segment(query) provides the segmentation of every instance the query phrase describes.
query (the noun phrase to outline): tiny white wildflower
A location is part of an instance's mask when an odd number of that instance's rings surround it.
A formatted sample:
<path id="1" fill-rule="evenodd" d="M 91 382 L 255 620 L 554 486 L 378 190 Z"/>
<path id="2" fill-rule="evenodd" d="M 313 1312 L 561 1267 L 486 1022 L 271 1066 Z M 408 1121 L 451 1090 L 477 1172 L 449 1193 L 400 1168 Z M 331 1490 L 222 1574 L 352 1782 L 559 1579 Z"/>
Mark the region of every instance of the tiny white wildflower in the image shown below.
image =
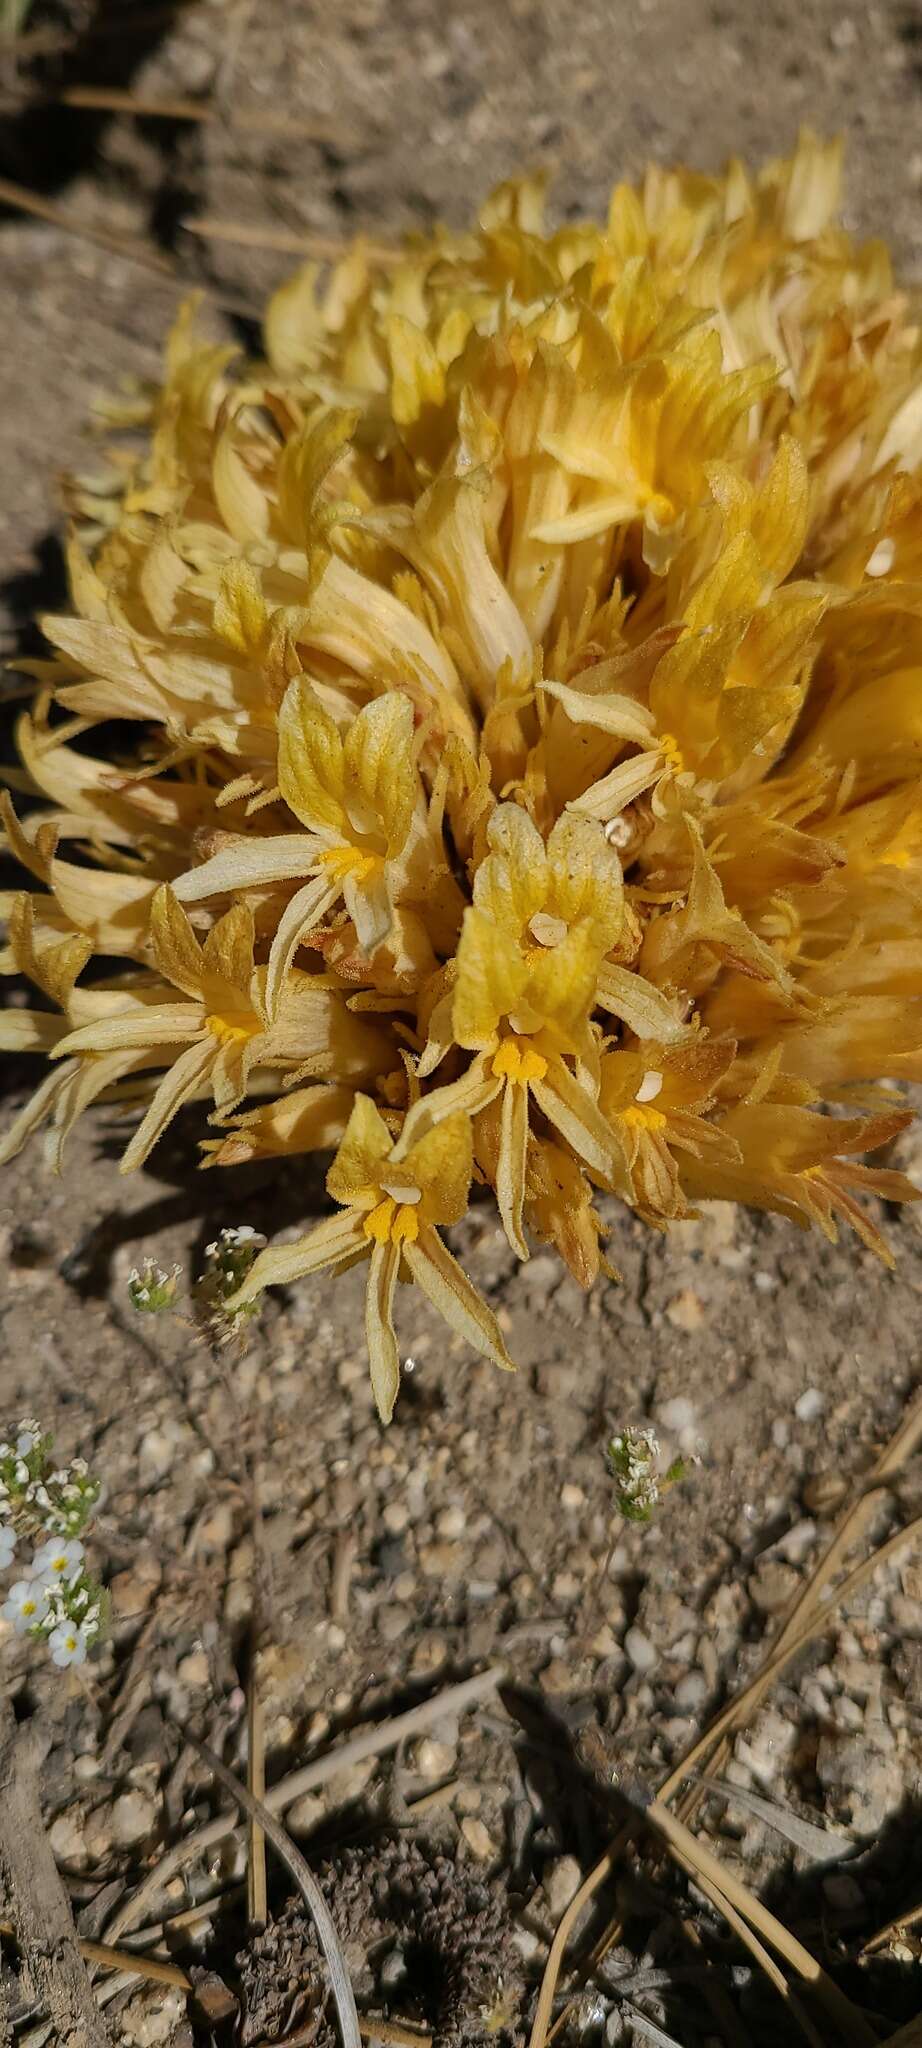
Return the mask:
<path id="1" fill-rule="evenodd" d="M 0 1522 L 0 1570 L 6 1570 L 12 1562 L 16 1547 L 16 1534 L 11 1524 L 7 1522 Z"/>
<path id="2" fill-rule="evenodd" d="M 37 1576 L 51 1575 L 54 1579 L 66 1581 L 77 1577 L 85 1555 L 83 1544 L 73 1539 L 63 1541 L 59 1538 L 53 1538 L 41 1546 L 34 1559 L 34 1569 Z"/>
<path id="3" fill-rule="evenodd" d="M 87 1632 L 82 1625 L 68 1621 L 62 1621 L 52 1632 L 47 1641 L 53 1663 L 60 1667 L 85 1663 L 88 1649 Z"/>
<path id="4" fill-rule="evenodd" d="M 17 1633 L 23 1633 L 41 1624 L 49 1603 L 48 1590 L 34 1579 L 23 1579 L 14 1583 L 0 1612 L 2 1619 L 12 1624 Z"/>

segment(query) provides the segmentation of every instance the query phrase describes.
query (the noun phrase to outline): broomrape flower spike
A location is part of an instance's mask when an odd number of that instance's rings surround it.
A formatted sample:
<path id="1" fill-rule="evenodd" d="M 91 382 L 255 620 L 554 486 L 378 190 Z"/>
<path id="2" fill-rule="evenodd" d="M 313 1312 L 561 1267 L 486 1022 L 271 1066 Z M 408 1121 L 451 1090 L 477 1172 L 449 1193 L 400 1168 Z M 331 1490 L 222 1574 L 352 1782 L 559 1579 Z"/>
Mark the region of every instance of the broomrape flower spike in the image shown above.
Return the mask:
<path id="1" fill-rule="evenodd" d="M 918 646 L 922 620 L 922 338 L 881 243 L 858 246 L 836 224 L 841 150 L 805 131 L 791 159 L 711 177 L 657 167 L 614 191 L 606 219 L 547 229 L 537 180 L 502 185 L 467 235 L 418 238 L 386 268 L 357 244 L 324 276 L 307 265 L 268 304 L 264 363 L 235 368 L 231 351 L 197 339 L 191 304 L 174 328 L 144 450 L 125 453 L 120 485 L 104 504 L 73 491 L 69 611 L 43 622 L 53 653 L 17 730 L 26 820 L 0 795 L 5 846 L 24 871 L 0 965 L 33 981 L 42 1001 L 0 1022 L 0 1044 L 45 1060 L 40 1086 L 0 1139 L 3 1160 L 44 1123 L 55 1168 L 77 1117 L 97 1099 L 131 1119 L 122 1167 L 141 1166 L 181 1105 L 198 1107 L 207 1168 L 339 1148 L 328 1186 L 339 1211 L 293 1247 L 216 1240 L 193 1298 L 212 1337 L 239 1336 L 266 1284 L 363 1259 L 369 1269 L 366 1320 L 378 1408 L 390 1414 L 398 1380 L 391 1311 L 396 1279 L 414 1280 L 473 1346 L 506 1365 L 500 1332 L 438 1235 L 463 1214 L 473 1178 L 491 1189 L 510 1247 L 524 1261 L 535 1239 L 553 1245 L 583 1287 L 605 1271 L 602 1195 L 663 1231 L 712 1197 L 770 1210 L 834 1239 L 843 1223 L 889 1263 L 873 1202 L 917 1199 L 908 1178 L 867 1160 L 907 1125 L 900 1084 L 922 1078 L 922 827 Z M 0 1454 L 0 1487 L 42 1484 L 28 1421 Z M 128 1284 L 142 1312 L 171 1306 L 176 1275 L 145 1264 Z M 135 773 L 114 760 L 110 722 L 130 720 L 144 733 Z"/>

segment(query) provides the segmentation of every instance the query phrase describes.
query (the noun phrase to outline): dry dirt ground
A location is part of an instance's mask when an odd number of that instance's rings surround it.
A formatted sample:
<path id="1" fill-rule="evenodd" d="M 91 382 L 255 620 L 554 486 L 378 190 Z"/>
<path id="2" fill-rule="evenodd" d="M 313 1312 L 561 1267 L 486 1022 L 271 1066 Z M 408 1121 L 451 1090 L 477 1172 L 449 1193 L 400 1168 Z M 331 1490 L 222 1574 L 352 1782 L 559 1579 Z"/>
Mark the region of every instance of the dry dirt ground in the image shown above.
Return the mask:
<path id="1" fill-rule="evenodd" d="M 717 1204 L 664 1241 L 616 1216 L 610 1254 L 624 1276 L 586 1299 L 544 1254 L 519 1269 L 486 1208 L 456 1234 L 456 1249 L 496 1304 L 521 1370 L 508 1382 L 454 1346 L 413 1296 L 403 1304 L 402 1342 L 414 1362 L 390 1433 L 378 1429 L 365 1376 L 358 1281 L 309 1285 L 268 1306 L 246 1355 L 214 1359 L 184 1324 L 131 1319 L 126 1273 L 144 1252 L 195 1271 L 218 1225 L 248 1223 L 274 1234 L 320 1208 L 321 1176 L 254 1169 L 195 1177 L 193 1131 L 179 1123 L 142 1177 L 118 1181 L 112 1120 L 102 1113 L 79 1127 L 64 1180 L 51 1179 L 33 1149 L 0 1182 L 0 1417 L 38 1410 L 66 1453 L 84 1452 L 107 1481 L 95 1555 L 113 1583 L 114 1630 L 83 1686 L 59 1678 L 8 1634 L 0 1648 L 21 1715 L 41 1702 L 53 1729 L 44 1803 L 82 1933 L 98 1934 L 129 1885 L 218 1801 L 192 1736 L 245 1758 L 245 1693 L 257 1672 L 271 1782 L 351 1732 L 501 1658 L 512 1689 L 381 1761 L 349 1767 L 289 1810 L 289 1826 L 314 1856 L 411 1837 L 451 1859 L 476 1901 L 496 1876 L 516 1944 L 495 1949 L 511 2009 L 520 1968 L 534 1982 L 563 1904 L 612 1831 L 584 1741 L 626 1787 L 654 1788 L 721 1700 L 757 1662 L 769 1632 L 816 1558 L 842 1494 L 894 1428 L 918 1379 L 922 1236 L 911 1212 L 887 1221 L 898 1269 Z M 148 9 L 34 6 L 28 30 L 62 30 L 62 50 L 0 57 L 0 170 L 77 218 L 169 254 L 185 276 L 253 314 L 287 259 L 195 240 L 179 223 L 212 216 L 335 235 L 462 221 L 481 191 L 523 163 L 554 166 L 560 207 L 587 211 L 649 154 L 704 165 L 787 149 L 801 120 L 849 136 L 848 220 L 890 238 L 909 277 L 922 273 L 922 17 L 912 5 L 782 0 L 588 0 L 582 4 L 345 0 L 336 9 L 290 0 Z M 849 1962 L 873 1930 L 917 1905 L 922 1879 L 914 1820 L 922 1792 L 922 1567 L 903 1551 L 793 1663 L 724 1768 L 739 1801 L 711 1796 L 697 1817 L 702 1836 L 835 1969 L 854 1997 L 898 2025 L 922 2006 L 911 1932 L 864 1970 Z M 21 646 L 30 613 L 59 594 L 57 474 L 100 463 L 84 423 L 99 389 L 155 373 L 177 286 L 92 243 L 7 213 L 0 221 L 0 623 L 5 654 Z M 618 1895 L 628 1931 L 570 2019 L 572 2039 L 775 2043 L 793 2024 L 721 1924 L 683 1887 L 627 1864 Z M 665 1445 L 701 1459 L 649 1530 L 614 1527 L 602 1453 L 607 1429 L 621 1422 L 654 1423 Z M 203 2019 L 178 1992 L 124 1985 L 108 2007 L 112 2039 L 142 2045 L 283 2033 L 295 2007 Z M 73 84 L 117 85 L 147 96 L 216 94 L 219 109 L 283 113 L 304 132 L 134 120 L 63 110 L 53 99 Z M 434 2018 L 414 1948 L 392 1932 L 378 1941 L 369 1995 L 412 2019 Z M 146 1917 L 154 1922 L 238 1877 L 243 1850 L 226 1847 L 174 1877 Z M 180 1958 L 217 1966 L 233 1987 L 243 1916 L 235 1903 L 188 1930 Z M 828 1832 L 797 1845 L 745 1802 L 754 1794 Z M 11 1063 L 0 1113 L 10 1116 L 27 1078 Z M 527 2031 L 531 1989 L 512 2030 Z"/>

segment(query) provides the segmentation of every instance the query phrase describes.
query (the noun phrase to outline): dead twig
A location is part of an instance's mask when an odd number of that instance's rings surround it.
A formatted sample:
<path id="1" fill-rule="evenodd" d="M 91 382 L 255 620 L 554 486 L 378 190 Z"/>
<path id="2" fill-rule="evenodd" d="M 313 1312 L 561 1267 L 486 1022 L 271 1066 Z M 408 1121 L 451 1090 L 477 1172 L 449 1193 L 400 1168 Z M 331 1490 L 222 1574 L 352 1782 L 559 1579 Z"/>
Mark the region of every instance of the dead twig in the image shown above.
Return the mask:
<path id="1" fill-rule="evenodd" d="M 921 1392 L 875 1463 L 871 1473 L 852 1494 L 826 1548 L 791 1601 L 769 1656 L 751 1683 L 712 1726 L 684 1762 L 686 1768 L 704 1752 L 705 1744 L 709 1753 L 703 1771 L 703 1780 L 722 1769 L 729 1755 L 728 1735 L 757 1705 L 779 1666 L 777 1662 L 806 1639 L 802 1630 L 808 1617 L 820 1612 L 823 1595 L 848 1554 L 867 1527 L 896 1473 L 913 1453 L 922 1438 L 922 1396 Z M 703 1793 L 703 1783 L 688 1793 L 678 1809 L 686 1821 Z M 845 1597 L 841 1586 L 835 1598 Z"/>
<path id="2" fill-rule="evenodd" d="M 220 309 L 248 319 L 253 319 L 253 306 L 248 302 L 183 277 L 172 262 L 144 244 L 103 227 L 76 219 L 65 210 L 25 187 L 0 177 L 0 205 L 39 220 L 65 233 L 99 247 L 128 261 L 184 291 L 202 290 Z"/>
<path id="3" fill-rule="evenodd" d="M 459 1714 L 497 1689 L 507 1674 L 504 1665 L 498 1665 L 448 1688 L 403 1713 L 366 1731 L 285 1777 L 266 1791 L 265 1808 L 270 1814 L 282 1812 L 305 1792 L 319 1788 L 340 1770 L 367 1757 L 383 1755 L 443 1717 Z M 173 1845 L 116 1914 L 108 1932 L 113 1940 L 126 1931 L 176 1870 L 234 1832 L 239 1823 L 233 1813 L 221 1815 Z"/>
<path id="4" fill-rule="evenodd" d="M 345 254 L 346 244 L 339 238 L 311 232 L 301 233 L 291 230 L 207 217 L 185 217 L 181 224 L 185 231 L 202 239 L 234 243 L 241 246 L 295 254 L 321 262 L 336 262 Z M 362 237 L 358 244 L 370 262 L 383 266 L 393 265 L 402 261 L 403 251 L 392 246 L 380 244 Z"/>
<path id="5" fill-rule="evenodd" d="M 256 1798 L 206 1745 L 197 1743 L 200 1755 L 234 1799 L 250 1817 L 258 1822 L 294 1881 L 313 1920 L 328 1968 L 344 2048 L 360 2048 L 361 2037 L 354 1995 L 345 1964 L 336 1928 L 325 1899 L 304 1858 L 263 1800 Z"/>
<path id="6" fill-rule="evenodd" d="M 168 259 L 129 237 L 73 218 L 52 202 L 25 187 L 0 177 L 0 203 L 95 244 L 110 252 L 123 256 L 158 276 L 174 279 L 174 267 Z"/>
<path id="7" fill-rule="evenodd" d="M 0 1887 L 9 1905 L 32 1996 L 49 2011 L 58 2048 L 109 2048 L 108 2034 L 100 2017 L 82 1958 L 70 1907 L 43 1824 L 39 1792 L 39 1772 L 50 1745 L 34 1721 L 18 1728 L 10 1699 L 0 1700 Z"/>
<path id="8" fill-rule="evenodd" d="M 696 1767 L 701 1766 L 700 1782 L 694 1788 L 688 1805 L 703 1794 L 707 1777 L 721 1767 L 727 1756 L 726 1738 L 746 1721 L 792 1656 L 820 1630 L 835 1607 L 845 1601 L 879 1566 L 922 1531 L 922 1517 L 918 1517 L 897 1532 L 873 1554 L 851 1570 L 823 1602 L 830 1580 L 870 1519 L 889 1483 L 922 1439 L 922 1397 L 920 1393 L 876 1463 L 871 1476 L 847 1508 L 822 1558 L 818 1561 L 784 1623 L 778 1638 L 751 1682 L 733 1697 L 680 1761 L 659 1790 L 660 1803 L 670 1799 Z M 528 2048 L 547 2048 L 564 2022 L 570 2005 L 552 2026 L 551 2021 L 558 1980 L 570 1934 L 580 1912 L 608 1878 L 635 1831 L 630 1822 L 618 1832 L 569 1905 L 554 1936 L 546 1962 Z M 620 1932 L 620 1920 L 612 1921 L 592 1952 L 588 1969 L 594 1969 Z"/>
<path id="9" fill-rule="evenodd" d="M 140 119 L 160 119 L 174 122 L 225 126 L 230 129 L 285 138 L 323 141 L 332 139 L 336 132 L 331 122 L 304 120 L 262 109 L 222 108 L 214 101 L 178 97 L 150 98 L 122 89 L 75 86 L 56 96 L 57 103 L 79 110 L 121 113 Z"/>
<path id="10" fill-rule="evenodd" d="M 730 1902 L 748 1925 L 794 1969 L 801 1979 L 814 1990 L 839 2029 L 839 2040 L 859 2048 L 873 2048 L 877 2037 L 864 2015 L 844 1994 L 805 1947 L 715 1856 L 659 1799 L 654 1799 L 643 1809 L 643 1820 L 658 1836 L 696 1884 L 702 1875 L 722 1898 Z"/>
<path id="11" fill-rule="evenodd" d="M 352 1575 L 358 1550 L 358 1540 L 354 1529 L 347 1528 L 339 1530 L 335 1539 L 330 1591 L 330 1615 L 335 1622 L 342 1623 L 347 1619 Z"/>
<path id="12" fill-rule="evenodd" d="M 922 1901 L 913 1908 L 895 1917 L 873 1935 L 861 1948 L 860 1953 L 863 1958 L 878 1953 L 922 1922 Z"/>
<path id="13" fill-rule="evenodd" d="M 781 1804 L 729 1783 L 701 1777 L 707 1797 L 715 1796 L 730 1804 L 734 1804 L 763 1822 L 817 1862 L 840 1862 L 854 1856 L 860 1846 L 853 1837 L 836 1828 L 824 1828 L 806 1820 Z"/>
<path id="14" fill-rule="evenodd" d="M 264 1928 L 267 1918 L 267 1886 L 265 1833 L 258 1816 L 253 1814 L 250 1821 L 247 1870 L 247 1892 L 248 1920 L 251 1927 Z M 255 1671 L 251 1669 L 248 1702 L 248 1786 L 255 1803 L 261 1804 L 265 1794 L 265 1766 L 264 1717 L 257 1686 Z"/>

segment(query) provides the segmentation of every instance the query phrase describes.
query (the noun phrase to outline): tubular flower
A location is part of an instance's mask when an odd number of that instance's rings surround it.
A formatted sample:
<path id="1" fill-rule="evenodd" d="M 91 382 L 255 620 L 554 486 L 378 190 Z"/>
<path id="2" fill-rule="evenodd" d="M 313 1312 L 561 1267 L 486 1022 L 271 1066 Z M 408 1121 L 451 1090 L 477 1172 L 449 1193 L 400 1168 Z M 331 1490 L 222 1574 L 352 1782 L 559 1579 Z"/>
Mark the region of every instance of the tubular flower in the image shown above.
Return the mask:
<path id="1" fill-rule="evenodd" d="M 382 1421 L 389 1422 L 399 1386 L 399 1358 L 392 1313 L 395 1286 L 400 1273 L 416 1281 L 451 1327 L 479 1352 L 505 1369 L 512 1369 L 497 1321 L 445 1246 L 435 1226 L 458 1222 L 466 1210 L 473 1165 L 470 1121 L 462 1115 L 449 1115 L 414 1139 L 414 1114 L 410 1112 L 396 1145 L 380 1112 L 366 1095 L 358 1094 L 327 1180 L 327 1189 L 342 1211 L 292 1245 L 269 1249 L 258 1256 L 242 1289 L 225 1304 L 232 1311 L 270 1285 L 285 1284 L 327 1267 L 335 1270 L 368 1257 L 365 1324 L 373 1390 Z"/>
<path id="2" fill-rule="evenodd" d="M 463 1217 L 473 1174 L 491 1188 L 511 1247 L 525 1260 L 531 1234 L 555 1246 L 581 1285 L 597 1276 L 613 1196 L 662 1229 L 709 1195 L 743 1201 L 826 1231 L 846 1222 L 885 1257 L 872 1203 L 916 1194 L 898 1173 L 861 1162 L 908 1121 L 893 1085 L 922 1078 L 922 345 L 881 244 L 856 245 L 835 223 L 840 151 L 804 133 L 791 160 L 711 178 L 652 168 L 638 189 L 618 185 L 605 221 L 546 229 L 536 180 L 502 186 L 468 234 L 417 238 L 388 260 L 357 245 L 325 271 L 309 265 L 279 289 L 266 311 L 265 359 L 239 368 L 230 349 L 200 341 L 191 305 L 175 325 L 144 451 L 126 451 L 110 496 L 71 491 L 70 610 L 44 623 L 53 658 L 29 665 L 35 685 L 0 818 L 26 886 L 0 898 L 7 927 L 0 970 L 28 976 L 42 1000 L 0 1020 L 0 1045 L 43 1056 L 49 1070 L 0 1143 L 4 1159 L 44 1122 L 56 1168 L 75 1119 L 97 1099 L 136 1119 L 122 1163 L 139 1166 L 181 1103 L 203 1104 L 206 1166 L 338 1148 L 327 1186 L 339 1212 L 299 1244 L 262 1251 L 240 1292 L 367 1259 L 367 1330 L 378 1409 L 390 1415 L 399 1377 L 390 1309 L 397 1277 L 412 1279 L 481 1354 L 508 1364 L 497 1326 L 437 1234 Z"/>

